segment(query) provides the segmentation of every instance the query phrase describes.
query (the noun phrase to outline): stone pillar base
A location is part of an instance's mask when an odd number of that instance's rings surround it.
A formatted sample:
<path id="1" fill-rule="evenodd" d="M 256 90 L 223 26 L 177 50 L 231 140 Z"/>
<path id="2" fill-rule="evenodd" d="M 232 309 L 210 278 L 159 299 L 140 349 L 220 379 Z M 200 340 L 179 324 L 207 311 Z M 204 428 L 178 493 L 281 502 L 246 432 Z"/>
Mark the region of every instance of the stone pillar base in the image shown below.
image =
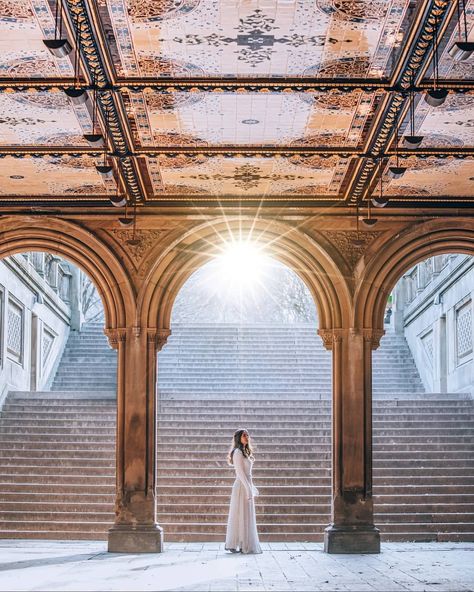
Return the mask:
<path id="1" fill-rule="evenodd" d="M 338 527 L 331 525 L 325 529 L 324 538 L 324 551 L 333 554 L 357 554 L 380 553 L 380 531 L 374 527 L 357 526 L 351 527 Z"/>
<path id="2" fill-rule="evenodd" d="M 108 552 L 115 553 L 159 553 L 163 552 L 163 530 L 159 525 L 151 526 L 142 526 L 121 525 L 110 528 L 108 535 Z"/>

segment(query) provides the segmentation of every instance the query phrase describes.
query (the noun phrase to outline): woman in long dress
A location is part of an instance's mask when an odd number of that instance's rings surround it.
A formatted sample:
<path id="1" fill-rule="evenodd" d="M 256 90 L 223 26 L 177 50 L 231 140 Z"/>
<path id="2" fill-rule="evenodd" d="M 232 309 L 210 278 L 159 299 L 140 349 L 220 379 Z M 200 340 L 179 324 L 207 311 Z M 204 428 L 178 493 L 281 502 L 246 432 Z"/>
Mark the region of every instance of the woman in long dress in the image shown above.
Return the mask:
<path id="1" fill-rule="evenodd" d="M 258 496 L 258 491 L 252 482 L 252 467 L 254 460 L 248 430 L 240 429 L 234 433 L 232 445 L 228 455 L 228 463 L 234 466 L 236 477 L 232 490 L 226 536 L 225 549 L 235 553 L 239 552 L 247 554 L 254 553 L 262 553 L 260 546 L 256 523 L 254 497 Z"/>

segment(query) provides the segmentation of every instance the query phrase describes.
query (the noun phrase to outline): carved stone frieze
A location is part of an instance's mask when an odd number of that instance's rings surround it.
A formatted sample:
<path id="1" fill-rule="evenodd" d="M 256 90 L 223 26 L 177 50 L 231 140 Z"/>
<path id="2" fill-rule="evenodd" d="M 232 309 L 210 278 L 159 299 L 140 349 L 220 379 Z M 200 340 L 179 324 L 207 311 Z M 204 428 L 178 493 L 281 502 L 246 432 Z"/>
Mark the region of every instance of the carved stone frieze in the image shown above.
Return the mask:
<path id="1" fill-rule="evenodd" d="M 115 239 L 120 243 L 122 247 L 129 255 L 137 269 L 139 267 L 146 255 L 153 247 L 159 238 L 163 234 L 164 230 L 135 230 L 135 236 L 132 229 L 112 229 L 111 232 Z"/>
<path id="2" fill-rule="evenodd" d="M 355 268 L 358 262 L 367 250 L 368 246 L 382 234 L 382 232 L 370 231 L 365 232 L 351 231 L 321 231 L 322 235 L 337 248 L 351 270 Z"/>

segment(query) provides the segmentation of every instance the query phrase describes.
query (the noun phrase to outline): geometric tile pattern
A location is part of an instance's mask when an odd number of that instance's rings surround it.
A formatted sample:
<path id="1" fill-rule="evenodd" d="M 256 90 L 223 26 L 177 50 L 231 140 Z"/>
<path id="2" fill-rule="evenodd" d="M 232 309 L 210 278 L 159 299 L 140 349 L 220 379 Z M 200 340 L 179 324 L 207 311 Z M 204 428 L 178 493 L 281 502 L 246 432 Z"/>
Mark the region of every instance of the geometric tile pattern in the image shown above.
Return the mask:
<path id="1" fill-rule="evenodd" d="M 219 88 L 199 86 L 214 77 L 241 82 L 261 77 L 275 82 L 290 77 L 296 80 L 389 80 L 402 60 L 408 37 L 420 26 L 421 12 L 410 0 L 279 0 L 274 2 L 221 0 L 100 0 L 94 4 L 107 47 L 117 100 L 121 104 L 143 180 L 150 200 L 180 195 L 197 199 L 227 197 L 311 197 L 333 201 L 345 198 L 358 162 L 357 156 L 286 155 L 267 159 L 258 154 L 226 156 L 199 154 L 199 148 L 262 149 L 348 149 L 363 152 L 380 124 L 386 93 L 361 83 L 357 88 L 249 91 L 218 92 Z M 12 147 L 39 147 L 49 152 L 62 148 L 83 150 L 89 146 L 82 135 L 92 132 L 93 104 L 75 105 L 57 88 L 0 93 L 0 153 Z M 0 0 L 0 80 L 48 80 L 73 77 L 73 53 L 65 59 L 52 57 L 41 40 L 54 37 L 54 18 L 49 0 Z M 24 159 L 0 158 L 0 196 L 79 199 L 95 197 L 106 199 L 116 188 L 115 181 L 104 182 L 94 167 L 102 162 L 98 155 L 66 155 Z M 399 200 L 454 197 L 466 200 L 472 197 L 474 174 L 472 158 L 460 160 L 435 158 L 406 160 L 410 168 L 401 180 L 382 180 L 387 194 Z M 416 100 L 415 132 L 423 136 L 423 149 L 474 149 L 474 94 L 451 93 L 443 107 L 431 108 L 422 100 Z M 441 47 L 439 68 L 441 79 L 468 80 L 473 78 L 472 61 L 455 62 L 446 51 L 457 38 L 456 15 L 454 10 Z M 168 93 L 147 88 L 129 89 L 133 82 L 146 79 L 198 81 L 189 92 L 173 88 Z M 474 30 L 474 0 L 466 1 L 468 30 Z M 161 149 L 165 154 L 140 156 L 143 149 Z M 408 116 L 400 122 L 400 135 L 407 130 Z M 193 148 L 193 154 L 179 153 L 179 148 Z M 129 83 L 121 88 L 120 78 Z"/>

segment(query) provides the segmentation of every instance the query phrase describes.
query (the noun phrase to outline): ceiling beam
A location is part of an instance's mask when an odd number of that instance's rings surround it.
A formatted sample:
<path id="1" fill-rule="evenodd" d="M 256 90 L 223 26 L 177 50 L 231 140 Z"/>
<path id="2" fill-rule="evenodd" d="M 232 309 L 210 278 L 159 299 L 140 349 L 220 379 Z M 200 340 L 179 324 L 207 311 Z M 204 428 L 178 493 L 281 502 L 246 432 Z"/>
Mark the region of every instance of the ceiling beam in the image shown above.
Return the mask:
<path id="1" fill-rule="evenodd" d="M 65 0 L 64 4 L 67 8 L 74 31 L 78 35 L 82 59 L 90 79 L 101 92 L 97 93 L 97 101 L 101 114 L 103 122 L 108 121 L 108 133 L 114 152 L 121 156 L 119 163 L 120 171 L 128 194 L 133 200 L 140 201 L 144 199 L 146 194 L 143 181 L 136 163 L 130 155 L 133 151 L 133 141 L 125 111 L 118 95 L 108 88 L 113 83 L 114 71 L 103 36 L 95 4 L 87 0 Z"/>
<path id="2" fill-rule="evenodd" d="M 268 147 L 260 146 L 171 146 L 137 147 L 134 151 L 127 154 L 127 158 L 146 156 L 156 157 L 163 156 L 199 155 L 214 156 L 221 156 L 231 158 L 261 157 L 265 158 L 270 157 L 299 155 L 308 157 L 319 155 L 324 157 L 339 156 L 343 158 L 357 157 L 365 159 L 377 159 L 395 156 L 397 152 L 392 149 L 377 156 L 356 148 L 348 148 L 321 146 L 272 146 Z M 87 146 L 47 146 L 24 145 L 20 146 L 0 146 L 0 159 L 9 156 L 17 158 L 25 158 L 60 157 L 64 155 L 76 157 L 87 156 L 102 158 L 104 152 Z M 402 159 L 415 157 L 420 158 L 436 157 L 443 158 L 474 158 L 474 147 L 465 147 L 439 148 L 434 147 L 413 149 L 398 149 L 398 156 Z M 114 154 L 110 155 L 119 159 L 125 158 L 119 153 Z"/>
<path id="3" fill-rule="evenodd" d="M 402 87 L 398 83 L 392 84 L 389 80 L 370 79 L 278 78 L 253 78 L 235 79 L 212 77 L 207 78 L 132 78 L 120 79 L 102 84 L 99 88 L 103 91 L 110 91 L 115 93 L 152 91 L 170 94 L 178 92 L 222 92 L 229 93 L 270 92 L 274 93 L 289 92 L 326 92 L 332 90 L 339 90 L 343 92 L 349 92 L 355 90 L 370 92 L 376 91 L 391 92 L 401 91 Z M 56 92 L 74 88 L 82 88 L 86 90 L 92 90 L 92 85 L 84 81 L 76 82 L 70 78 L 0 78 L 0 92 Z M 454 92 L 464 93 L 474 90 L 474 80 L 443 79 L 439 81 L 439 87 Z M 416 91 L 421 92 L 432 87 L 432 80 L 421 80 L 416 87 Z"/>
<path id="4" fill-rule="evenodd" d="M 408 89 L 412 84 L 419 85 L 428 66 L 430 55 L 433 47 L 434 27 L 437 21 L 440 25 L 440 40 L 455 9 L 455 4 L 447 0 L 426 0 L 412 28 L 405 51 L 401 54 L 390 85 L 400 89 Z M 365 151 L 376 157 L 381 156 L 387 152 L 401 112 L 406 108 L 407 96 L 399 92 L 386 96 L 380 110 L 381 115 L 373 123 L 365 147 Z M 365 198 L 368 189 L 372 184 L 378 168 L 375 159 L 369 158 L 362 161 L 354 171 L 345 195 L 347 201 L 356 203 Z"/>

